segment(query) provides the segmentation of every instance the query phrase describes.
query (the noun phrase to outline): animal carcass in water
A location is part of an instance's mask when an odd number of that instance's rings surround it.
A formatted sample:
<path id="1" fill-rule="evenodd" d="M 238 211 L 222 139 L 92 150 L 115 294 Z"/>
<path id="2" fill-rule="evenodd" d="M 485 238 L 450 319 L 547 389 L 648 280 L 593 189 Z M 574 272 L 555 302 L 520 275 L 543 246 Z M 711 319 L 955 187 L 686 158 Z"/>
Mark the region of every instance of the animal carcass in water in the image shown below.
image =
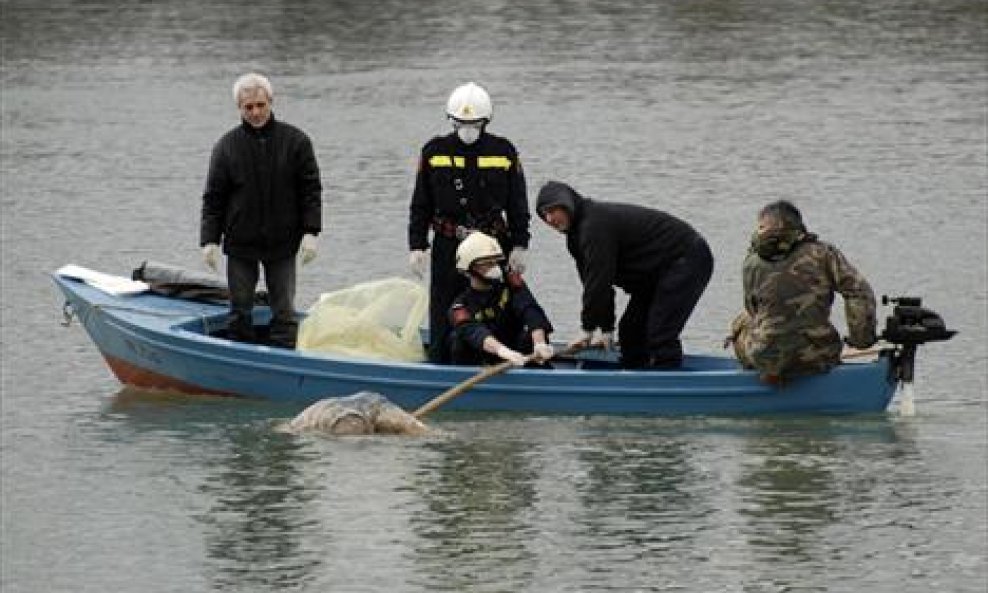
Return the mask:
<path id="1" fill-rule="evenodd" d="M 301 412 L 288 424 L 287 429 L 292 432 L 316 431 L 328 434 L 339 435 L 391 434 L 398 435 L 424 435 L 432 432 L 426 425 L 378 393 L 364 391 L 345 397 L 323 399 L 313 404 Z"/>

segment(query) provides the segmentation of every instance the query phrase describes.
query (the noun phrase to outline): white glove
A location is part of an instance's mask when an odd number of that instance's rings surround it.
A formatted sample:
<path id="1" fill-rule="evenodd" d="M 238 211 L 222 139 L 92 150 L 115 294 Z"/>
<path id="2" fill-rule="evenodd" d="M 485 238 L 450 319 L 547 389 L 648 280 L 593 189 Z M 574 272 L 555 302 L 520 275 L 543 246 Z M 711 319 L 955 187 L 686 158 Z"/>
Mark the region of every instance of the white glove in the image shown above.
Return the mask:
<path id="1" fill-rule="evenodd" d="M 310 234 L 305 234 L 302 238 L 300 248 L 301 265 L 305 265 L 311 262 L 317 256 L 317 239 L 316 235 Z"/>
<path id="2" fill-rule="evenodd" d="M 544 343 L 536 343 L 534 346 L 533 351 L 536 360 L 542 362 L 550 360 L 555 354 L 552 344 L 542 342 Z"/>
<path id="3" fill-rule="evenodd" d="M 582 348 L 588 347 L 593 336 L 593 331 L 582 331 L 579 336 L 578 336 L 569 342 L 568 345 L 571 348 L 577 347 Z"/>
<path id="4" fill-rule="evenodd" d="M 219 244 L 214 243 L 208 243 L 202 247 L 202 254 L 204 262 L 208 268 L 214 272 L 218 272 L 218 265 L 221 252 Z"/>
<path id="5" fill-rule="evenodd" d="M 522 354 L 503 345 L 502 345 L 497 348 L 496 354 L 501 358 L 509 362 L 514 366 L 524 366 L 528 359 Z"/>
<path id="6" fill-rule="evenodd" d="M 508 267 L 510 271 L 516 272 L 523 275 L 527 267 L 526 261 L 527 257 L 527 249 L 522 247 L 514 247 L 509 255 L 508 262 Z"/>
<path id="7" fill-rule="evenodd" d="M 427 263 L 427 250 L 412 250 L 409 254 L 409 269 L 413 276 L 419 279 L 422 279 L 424 275 Z"/>
<path id="8" fill-rule="evenodd" d="M 604 332 L 598 329 L 596 333 L 598 338 L 593 337 L 595 332 L 587 331 L 583 331 L 580 336 L 570 342 L 570 347 L 580 347 L 601 348 L 610 351 L 613 347 L 613 331 Z"/>

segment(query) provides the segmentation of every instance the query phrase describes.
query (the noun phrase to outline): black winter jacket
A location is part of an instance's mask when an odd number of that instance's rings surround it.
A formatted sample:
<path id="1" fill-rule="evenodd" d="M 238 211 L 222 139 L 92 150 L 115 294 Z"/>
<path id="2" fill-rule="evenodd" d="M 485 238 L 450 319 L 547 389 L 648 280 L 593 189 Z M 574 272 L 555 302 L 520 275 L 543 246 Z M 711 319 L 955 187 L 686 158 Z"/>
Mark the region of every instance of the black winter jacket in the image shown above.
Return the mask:
<path id="1" fill-rule="evenodd" d="M 203 198 L 200 239 L 200 245 L 222 242 L 225 254 L 248 259 L 275 260 L 297 254 L 302 234 L 318 234 L 321 230 L 321 184 L 319 170 L 310 139 L 304 132 L 284 122 L 275 121 L 273 114 L 268 123 L 258 130 L 244 122 L 224 135 L 213 147 Z"/>
<path id="2" fill-rule="evenodd" d="M 571 213 L 571 224 L 567 234 L 567 248 L 575 260 L 583 286 L 581 322 L 583 329 L 589 331 L 599 327 L 604 331 L 613 331 L 615 324 L 614 285 L 629 293 L 650 290 L 669 265 L 684 254 L 700 236 L 688 223 L 668 213 L 636 205 L 596 201 L 581 196 L 566 184 L 551 181 L 540 192 L 538 203 L 539 213 L 548 205 L 561 205 Z"/>

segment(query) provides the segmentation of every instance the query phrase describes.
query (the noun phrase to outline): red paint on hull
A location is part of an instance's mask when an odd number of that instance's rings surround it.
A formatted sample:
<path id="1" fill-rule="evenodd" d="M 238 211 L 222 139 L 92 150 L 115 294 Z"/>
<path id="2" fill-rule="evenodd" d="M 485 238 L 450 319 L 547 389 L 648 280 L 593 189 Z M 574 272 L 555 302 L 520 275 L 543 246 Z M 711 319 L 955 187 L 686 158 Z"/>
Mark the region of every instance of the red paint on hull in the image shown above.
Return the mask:
<path id="1" fill-rule="evenodd" d="M 236 397 L 237 394 L 225 391 L 208 389 L 192 384 L 136 366 L 124 360 L 104 354 L 105 361 L 121 383 L 145 389 L 166 390 L 195 395 L 207 395 Z"/>

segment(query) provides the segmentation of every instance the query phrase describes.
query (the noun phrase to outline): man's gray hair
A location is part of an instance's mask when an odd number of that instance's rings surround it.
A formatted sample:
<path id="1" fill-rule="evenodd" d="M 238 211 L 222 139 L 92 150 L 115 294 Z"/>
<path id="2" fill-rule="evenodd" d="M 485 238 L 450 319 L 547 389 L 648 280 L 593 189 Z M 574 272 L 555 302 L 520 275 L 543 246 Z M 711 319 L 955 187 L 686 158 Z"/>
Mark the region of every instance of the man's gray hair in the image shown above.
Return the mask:
<path id="1" fill-rule="evenodd" d="M 237 79 L 233 86 L 233 96 L 235 103 L 239 104 L 239 98 L 241 93 L 246 90 L 263 89 L 266 93 L 269 101 L 273 99 L 273 92 L 271 82 L 264 76 L 257 73 L 249 73 L 241 76 Z"/>

